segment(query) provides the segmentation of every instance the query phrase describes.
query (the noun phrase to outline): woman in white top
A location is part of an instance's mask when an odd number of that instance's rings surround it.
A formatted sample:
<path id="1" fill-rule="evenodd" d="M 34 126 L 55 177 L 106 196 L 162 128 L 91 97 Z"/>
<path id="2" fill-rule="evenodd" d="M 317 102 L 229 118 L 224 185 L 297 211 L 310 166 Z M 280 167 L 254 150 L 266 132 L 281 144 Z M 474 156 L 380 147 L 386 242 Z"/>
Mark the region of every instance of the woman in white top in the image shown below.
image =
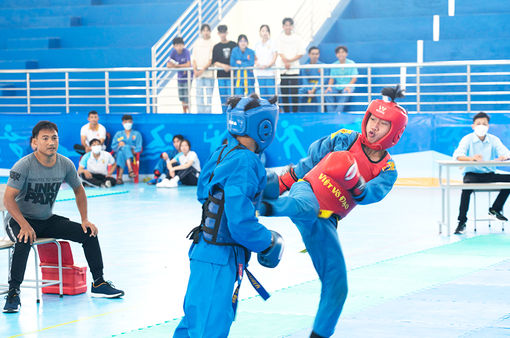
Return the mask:
<path id="1" fill-rule="evenodd" d="M 201 169 L 200 166 L 200 162 L 196 153 L 190 150 L 190 144 L 189 140 L 185 139 L 181 141 L 180 152 L 172 159 L 167 160 L 167 167 L 169 171 L 169 178 L 165 179 L 156 185 L 158 187 L 167 187 L 169 188 L 178 186 L 179 180 L 184 185 L 189 185 L 196 186 Z"/>
<path id="2" fill-rule="evenodd" d="M 260 27 L 259 32 L 261 39 L 255 46 L 256 63 L 255 64 L 256 69 L 255 72 L 258 81 L 260 96 L 263 98 L 268 99 L 275 95 L 275 70 L 271 69 L 275 63 L 278 55 L 274 44 L 270 38 L 270 29 L 268 25 L 265 24 Z"/>

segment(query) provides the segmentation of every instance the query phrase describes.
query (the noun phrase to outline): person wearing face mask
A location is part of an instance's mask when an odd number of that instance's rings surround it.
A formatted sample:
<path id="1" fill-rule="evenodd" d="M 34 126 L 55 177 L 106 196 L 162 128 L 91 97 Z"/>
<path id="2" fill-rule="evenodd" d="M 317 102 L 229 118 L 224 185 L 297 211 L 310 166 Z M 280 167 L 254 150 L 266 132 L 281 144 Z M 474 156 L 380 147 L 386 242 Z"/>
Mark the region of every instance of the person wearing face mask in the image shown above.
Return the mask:
<path id="1" fill-rule="evenodd" d="M 133 122 L 133 117 L 130 115 L 123 115 L 122 119 L 122 123 L 124 130 L 116 132 L 113 138 L 112 145 L 112 150 L 114 151 L 118 170 L 118 175 L 117 184 L 123 184 L 122 175 L 126 167 L 131 178 L 135 177 L 132 166 L 133 159 L 136 153 L 141 152 L 142 148 L 142 137 L 141 133 L 135 130 L 132 130 Z"/>
<path id="2" fill-rule="evenodd" d="M 474 132 L 463 137 L 453 155 L 453 158 L 459 161 L 492 161 L 490 160 L 502 161 L 510 159 L 510 152 L 508 148 L 504 146 L 499 138 L 493 135 L 488 133 L 490 117 L 485 112 L 480 112 L 473 117 L 473 121 L 472 128 Z M 493 167 L 475 166 L 471 167 L 465 167 L 463 183 L 479 183 L 510 182 L 510 175 L 500 174 L 496 174 Z M 458 223 L 455 234 L 460 234 L 464 233 L 466 226 L 470 197 L 473 190 L 462 190 L 459 210 Z M 508 220 L 502 213 L 503 207 L 510 193 L 509 189 L 501 190 L 489 211 L 489 215 L 494 215 L 498 219 L 504 221 Z"/>
<path id="3" fill-rule="evenodd" d="M 83 182 L 83 186 L 104 187 L 109 188 L 115 185 L 117 181 L 112 177 L 115 170 L 115 161 L 111 154 L 103 150 L 102 149 L 101 141 L 98 139 L 92 139 L 90 142 L 91 151 L 84 155 L 79 162 L 78 173 Z"/>

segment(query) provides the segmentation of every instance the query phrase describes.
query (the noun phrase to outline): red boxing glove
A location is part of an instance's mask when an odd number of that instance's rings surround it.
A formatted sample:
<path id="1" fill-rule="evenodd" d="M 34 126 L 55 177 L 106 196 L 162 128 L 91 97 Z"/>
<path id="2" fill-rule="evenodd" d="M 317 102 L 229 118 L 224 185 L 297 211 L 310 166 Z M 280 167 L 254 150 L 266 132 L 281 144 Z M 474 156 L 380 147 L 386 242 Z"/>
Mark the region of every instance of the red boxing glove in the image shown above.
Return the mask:
<path id="1" fill-rule="evenodd" d="M 356 201 L 360 201 L 364 196 L 365 181 L 359 172 L 356 161 L 353 155 L 347 151 L 339 151 L 330 153 L 305 175 L 304 179 L 309 182 L 319 203 L 320 209 L 319 217 L 326 218 L 330 217 L 332 214 L 336 214 L 343 218 L 356 206 Z"/>
<path id="2" fill-rule="evenodd" d="M 285 175 L 279 176 L 279 191 L 280 195 L 284 192 L 290 189 L 293 184 L 298 181 L 298 179 L 292 167 L 290 167 L 289 171 L 284 174 Z"/>

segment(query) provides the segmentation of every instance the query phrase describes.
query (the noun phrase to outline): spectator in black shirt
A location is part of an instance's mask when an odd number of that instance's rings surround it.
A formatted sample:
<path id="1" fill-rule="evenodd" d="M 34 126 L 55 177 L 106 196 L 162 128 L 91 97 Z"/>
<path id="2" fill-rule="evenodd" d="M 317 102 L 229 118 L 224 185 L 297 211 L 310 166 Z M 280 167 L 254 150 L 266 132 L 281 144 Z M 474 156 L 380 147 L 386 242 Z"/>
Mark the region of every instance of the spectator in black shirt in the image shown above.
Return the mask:
<path id="1" fill-rule="evenodd" d="M 220 38 L 220 42 L 215 45 L 213 49 L 212 63 L 215 67 L 219 67 L 224 70 L 217 70 L 218 85 L 221 101 L 223 113 L 225 113 L 227 108 L 226 104 L 227 98 L 234 94 L 231 93 L 230 72 L 230 58 L 232 49 L 238 45 L 235 42 L 227 40 L 228 29 L 226 25 L 218 25 L 218 34 Z"/>

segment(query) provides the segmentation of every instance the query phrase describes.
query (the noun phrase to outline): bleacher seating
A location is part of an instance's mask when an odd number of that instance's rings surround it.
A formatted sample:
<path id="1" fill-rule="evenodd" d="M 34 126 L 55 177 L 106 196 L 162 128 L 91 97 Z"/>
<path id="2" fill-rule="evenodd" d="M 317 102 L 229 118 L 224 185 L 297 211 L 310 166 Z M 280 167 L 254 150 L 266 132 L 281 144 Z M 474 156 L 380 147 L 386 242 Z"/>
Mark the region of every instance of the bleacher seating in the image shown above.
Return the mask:
<path id="1" fill-rule="evenodd" d="M 349 49 L 349 58 L 359 63 L 400 62 L 417 62 L 417 40 L 424 40 L 423 61 L 501 60 L 510 58 L 510 1 L 489 0 L 485 1 L 469 0 L 456 1 L 455 16 L 448 16 L 448 0 L 437 0 L 425 2 L 400 0 L 351 0 L 338 15 L 328 32 L 322 35 L 321 40 L 312 42 L 320 47 L 322 61 L 330 63 L 336 60 L 333 49 L 339 45 L 347 45 Z M 466 104 L 428 105 L 422 107 L 422 111 L 466 111 Z M 423 88 L 424 92 L 465 92 L 466 85 L 454 85 L 450 86 L 434 86 Z M 470 72 L 510 71 L 509 66 L 473 66 Z M 470 98 L 475 101 L 510 100 L 510 96 L 475 95 Z M 433 41 L 433 15 L 440 15 L 440 41 Z M 509 85 L 501 85 L 471 87 L 473 91 L 510 90 Z M 422 69 L 426 73 L 450 72 L 454 73 L 459 71 L 459 67 Z M 466 94 L 441 96 L 441 101 L 466 101 Z M 466 76 L 448 76 L 449 82 L 466 82 Z M 501 105 L 483 104 L 485 110 L 502 109 Z M 373 84 L 388 83 L 388 78 L 375 78 Z M 510 81 L 510 76 L 497 76 L 493 81 Z M 425 97 L 423 102 L 434 100 L 432 96 Z M 366 79 L 360 78 L 358 83 L 367 84 Z M 430 76 L 426 81 L 440 81 L 440 77 L 433 80 Z M 358 88 L 357 92 L 366 92 L 366 88 Z M 408 74 L 414 74 L 416 70 L 408 69 Z M 385 70 L 373 70 L 374 75 Z M 472 105 L 472 110 L 480 109 L 476 105 Z M 414 83 L 413 79 L 409 78 L 407 83 Z M 475 82 L 478 75 L 470 79 Z M 344 6 L 341 1 L 339 6 Z"/>
<path id="2" fill-rule="evenodd" d="M 145 1 L 129 0 L 6 0 L 0 2 L 0 69 L 71 68 L 147 67 L 151 65 L 151 47 L 181 15 L 193 1 L 189 0 L 149 0 Z M 63 83 L 45 82 L 45 79 L 61 79 L 63 75 L 33 73 L 31 77 L 31 103 L 40 106 L 32 108 L 34 113 L 48 113 L 63 112 L 63 108 L 58 111 L 53 107 L 43 106 L 50 103 L 63 105 L 65 101 Z M 96 96 L 104 94 L 104 72 L 80 74 L 81 78 L 88 81 L 73 82 L 86 89 L 72 91 L 76 95 L 87 95 L 87 98 L 72 99 L 77 106 L 73 107 L 72 112 L 88 112 L 91 106 L 99 107 L 104 106 L 105 100 Z M 21 105 L 16 107 L 0 107 L 0 111 L 25 112 L 25 84 L 21 82 L 1 82 L 0 87 L 0 96 L 15 96 L 1 102 L 7 105 Z M 140 86 L 140 81 L 122 80 L 122 86 Z M 140 73 L 122 73 L 122 77 L 127 79 L 140 78 Z M 111 111 L 125 113 L 124 107 L 112 107 Z M 128 111 L 133 113 L 146 111 L 144 106 Z M 123 103 L 121 99 L 112 97 L 110 103 Z M 141 90 L 131 94 L 144 95 L 145 91 Z M 52 84 L 61 89 L 51 89 Z M 112 90 L 110 95 L 116 95 L 116 91 Z M 140 99 L 140 104 L 145 103 L 145 99 Z M 25 76 L 20 73 L 20 81 Z M 12 74 L 7 77 L 12 80 Z"/>
<path id="3" fill-rule="evenodd" d="M 133 67 L 150 65 L 150 48 L 192 2 L 191 0 L 150 0 L 146 1 L 126 0 L 5 0 L 0 2 L 0 69 L 91 67 Z"/>

